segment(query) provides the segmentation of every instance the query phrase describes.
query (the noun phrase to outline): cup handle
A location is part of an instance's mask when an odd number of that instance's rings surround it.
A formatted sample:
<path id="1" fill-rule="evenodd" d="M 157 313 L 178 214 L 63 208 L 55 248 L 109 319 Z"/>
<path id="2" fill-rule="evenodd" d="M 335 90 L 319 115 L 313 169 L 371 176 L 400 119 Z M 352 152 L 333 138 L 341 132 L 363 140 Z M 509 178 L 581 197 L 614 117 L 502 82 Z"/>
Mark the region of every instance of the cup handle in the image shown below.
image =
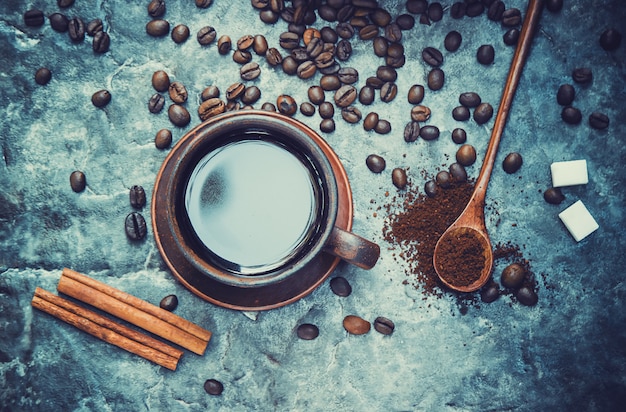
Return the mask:
<path id="1" fill-rule="evenodd" d="M 376 263 L 380 255 L 380 246 L 353 233 L 344 230 L 335 226 L 327 243 L 324 248 L 325 251 L 344 260 L 349 263 L 364 269 L 371 269 Z"/>

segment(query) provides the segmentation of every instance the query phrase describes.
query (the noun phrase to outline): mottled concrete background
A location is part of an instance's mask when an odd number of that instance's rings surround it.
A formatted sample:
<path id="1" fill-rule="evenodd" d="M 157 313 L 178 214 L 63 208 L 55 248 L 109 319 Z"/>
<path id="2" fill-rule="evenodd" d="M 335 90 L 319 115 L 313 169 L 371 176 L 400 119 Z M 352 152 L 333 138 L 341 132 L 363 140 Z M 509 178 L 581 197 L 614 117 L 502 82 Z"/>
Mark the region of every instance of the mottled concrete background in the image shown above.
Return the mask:
<path id="1" fill-rule="evenodd" d="M 365 113 L 376 110 L 394 129 L 388 136 L 364 131 L 362 125 L 348 125 L 336 112 L 337 131 L 323 135 L 341 159 L 349 175 L 354 197 L 354 231 L 381 244 L 382 258 L 371 272 L 340 264 L 335 273 L 348 279 L 354 291 L 347 299 L 334 295 L 326 282 L 306 298 L 280 309 L 248 314 L 221 308 L 196 297 L 173 278 L 156 249 L 151 227 L 144 242 L 129 242 L 124 232 L 124 218 L 130 211 L 128 187 L 141 184 L 151 196 L 156 174 L 168 151 L 154 148 L 156 130 L 171 128 L 175 143 L 199 121 L 196 113 L 201 90 L 214 83 L 223 91 L 239 79 L 238 65 L 211 46 L 201 48 L 194 35 L 205 24 L 235 40 L 246 34 L 264 34 L 275 48 L 287 23 L 264 24 L 248 1 L 233 2 L 217 0 L 207 9 L 198 9 L 192 1 L 167 1 L 166 20 L 191 27 L 191 39 L 177 46 L 169 36 L 155 40 L 145 33 L 147 0 L 76 1 L 64 14 L 102 20 L 112 42 L 108 54 L 93 54 L 90 39 L 72 45 L 66 33 L 53 32 L 48 21 L 40 28 L 25 27 L 22 13 L 36 7 L 47 15 L 60 10 L 54 0 L 3 0 L 0 5 L 0 138 L 3 160 L 0 165 L 0 400 L 1 411 L 330 410 L 457 411 L 618 410 L 626 400 L 626 357 L 623 212 L 625 176 L 625 43 L 612 53 L 598 46 L 599 35 L 608 27 L 624 28 L 626 10 L 622 0 L 567 0 L 559 13 L 544 12 L 500 148 L 498 165 L 507 153 L 518 150 L 524 157 L 523 169 L 511 176 L 496 166 L 488 193 L 487 221 L 494 243 L 509 241 L 520 246 L 537 276 L 539 303 L 526 308 L 506 295 L 490 305 L 471 306 L 463 316 L 453 293 L 426 297 L 405 272 L 408 265 L 392 257 L 398 248 L 383 241 L 384 210 L 379 210 L 397 191 L 390 180 L 393 167 L 407 167 L 410 181 L 421 189 L 426 178 L 452 163 L 457 146 L 449 137 L 455 127 L 465 127 L 481 161 L 493 123 L 455 122 L 450 115 L 461 92 L 476 91 L 496 108 L 514 49 L 503 44 L 504 28 L 483 16 L 452 20 L 446 0 L 444 19 L 429 25 L 417 24 L 403 35 L 407 64 L 399 70 L 397 99 L 360 108 Z M 31 308 L 30 301 L 37 285 L 54 292 L 63 267 L 70 267 L 154 303 L 172 292 L 180 298 L 176 313 L 215 333 L 203 358 L 187 352 L 174 373 L 93 338 Z M 428 45 L 442 49 L 444 36 L 454 28 L 464 35 L 461 50 L 445 54 L 446 87 L 426 94 L 424 102 L 434 112 L 430 121 L 442 130 L 439 140 L 405 143 L 401 134 L 410 112 L 405 93 L 413 83 L 425 84 L 428 67 L 421 61 L 421 50 Z M 187 86 L 192 121 L 185 129 L 172 126 L 165 111 L 157 116 L 147 111 L 152 72 L 162 69 Z M 544 202 L 541 192 L 550 186 L 549 166 L 553 161 L 587 159 L 590 184 L 563 189 L 567 200 L 557 206 Z M 287 76 L 253 54 L 263 73 L 254 83 L 262 90 L 261 103 L 288 92 L 299 103 L 306 100 L 307 88 L 319 81 L 319 75 L 306 81 Z M 583 113 L 583 123 L 574 126 L 563 123 L 555 96 L 559 84 L 570 83 L 573 68 L 592 67 L 594 78 L 590 86 L 576 86 L 576 105 Z M 580 198 L 601 228 L 579 244 L 574 241 L 556 215 Z M 392 336 L 373 331 L 360 337 L 346 334 L 341 320 L 351 313 L 370 321 L 385 315 L 397 324 Z M 371 43 L 353 39 L 354 56 L 343 65 L 359 68 L 359 88 L 383 61 L 371 52 Z M 474 51 L 482 44 L 493 44 L 497 53 L 493 66 L 478 65 Z M 589 128 L 586 117 L 595 110 L 605 112 L 612 121 L 604 132 Z M 313 341 L 299 340 L 294 329 L 303 321 L 318 325 L 321 334 Z M 365 158 L 374 152 L 386 158 L 388 168 L 378 176 L 366 169 Z M 78 168 L 87 175 L 87 190 L 77 194 L 70 189 L 69 174 Z M 109 89 L 113 100 L 102 110 L 91 105 L 90 96 L 99 89 Z M 221 396 L 209 396 L 202 387 L 208 378 L 220 379 L 225 388 Z M 41 87 L 33 81 L 37 68 L 45 66 L 53 72 L 51 83 Z M 378 1 L 395 16 L 406 11 L 403 1 Z M 307 118 L 298 113 L 295 117 L 318 130 L 320 116 Z M 505 0 L 507 7 L 527 8 L 523 0 Z M 472 177 L 478 176 L 479 163 L 467 169 Z M 149 222 L 149 205 L 141 211 Z"/>

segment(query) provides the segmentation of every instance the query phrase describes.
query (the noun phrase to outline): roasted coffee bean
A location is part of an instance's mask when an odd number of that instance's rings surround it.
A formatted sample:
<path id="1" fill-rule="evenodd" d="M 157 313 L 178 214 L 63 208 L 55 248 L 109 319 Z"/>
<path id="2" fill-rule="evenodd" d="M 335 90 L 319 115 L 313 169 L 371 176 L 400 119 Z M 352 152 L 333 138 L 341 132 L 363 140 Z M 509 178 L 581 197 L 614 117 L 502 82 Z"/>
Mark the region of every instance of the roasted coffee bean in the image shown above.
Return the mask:
<path id="1" fill-rule="evenodd" d="M 234 111 L 239 110 L 242 108 L 242 104 L 238 101 L 232 100 L 231 101 L 227 101 L 225 109 L 227 112 L 230 111 Z"/>
<path id="2" fill-rule="evenodd" d="M 331 117 L 331 119 L 323 119 L 320 123 L 320 130 L 325 133 L 330 133 L 334 132 L 336 126 L 334 121 Z"/>
<path id="3" fill-rule="evenodd" d="M 209 45 L 215 41 L 217 34 L 216 30 L 211 26 L 203 26 L 197 33 L 196 37 L 199 44 L 203 46 Z"/>
<path id="4" fill-rule="evenodd" d="M 176 126 L 180 127 L 184 127 L 189 124 L 191 119 L 188 110 L 183 106 L 179 104 L 171 104 L 168 109 L 168 116 L 170 121 Z"/>
<path id="5" fill-rule="evenodd" d="M 240 77 L 244 80 L 249 81 L 258 78 L 261 73 L 261 69 L 258 63 L 254 62 L 249 62 L 242 66 L 240 70 Z"/>
<path id="6" fill-rule="evenodd" d="M 369 24 L 362 28 L 359 32 L 359 38 L 362 40 L 370 40 L 376 38 L 379 34 L 379 28 L 377 25 L 373 24 Z"/>
<path id="7" fill-rule="evenodd" d="M 460 121 L 465 121 L 469 119 L 470 117 L 470 111 L 467 107 L 463 106 L 458 106 L 454 108 L 452 112 L 452 116 L 455 120 Z"/>
<path id="8" fill-rule="evenodd" d="M 405 63 L 406 59 L 404 55 L 402 55 L 398 57 L 394 57 L 388 54 L 386 58 L 385 59 L 385 64 L 389 66 L 394 68 L 398 68 L 402 67 Z"/>
<path id="9" fill-rule="evenodd" d="M 520 9 L 515 8 L 505 9 L 502 14 L 501 23 L 504 27 L 514 27 L 519 26 L 522 20 L 521 13 Z"/>
<path id="10" fill-rule="evenodd" d="M 96 53 L 105 53 L 109 51 L 110 45 L 110 38 L 107 32 L 99 31 L 93 36 L 92 45 L 92 50 Z"/>
<path id="11" fill-rule="evenodd" d="M 152 78 L 152 84 L 155 90 L 159 92 L 164 92 L 168 90 L 170 85 L 170 80 L 169 76 L 164 70 L 158 70 L 153 73 Z"/>
<path id="12" fill-rule="evenodd" d="M 334 115 L 334 107 L 332 103 L 325 101 L 319 104 L 319 115 L 324 119 L 328 119 L 333 117 Z"/>
<path id="13" fill-rule="evenodd" d="M 464 166 L 458 163 L 454 163 L 449 166 L 449 172 L 455 182 L 465 182 L 467 179 L 467 174 L 466 170 Z"/>
<path id="14" fill-rule="evenodd" d="M 143 216 L 138 212 L 132 212 L 126 216 L 125 223 L 125 231 L 128 238 L 132 240 L 141 240 L 146 236 L 147 232 L 147 227 L 146 222 Z"/>
<path id="15" fill-rule="evenodd" d="M 338 71 L 337 75 L 342 84 L 352 84 L 357 82 L 359 78 L 359 75 L 357 70 L 351 67 L 343 67 Z"/>
<path id="16" fill-rule="evenodd" d="M 318 105 L 324 101 L 325 99 L 325 94 L 323 88 L 320 86 L 313 85 L 315 86 L 310 86 L 307 93 L 308 95 L 309 100 L 314 104 Z"/>
<path id="17" fill-rule="evenodd" d="M 456 152 L 456 159 L 458 163 L 466 167 L 471 166 L 476 160 L 476 152 L 475 148 L 471 145 L 467 144 L 463 144 Z"/>
<path id="18" fill-rule="evenodd" d="M 342 118 L 347 122 L 353 124 L 357 123 L 362 119 L 362 115 L 361 111 L 357 108 L 353 106 L 347 106 L 349 107 L 342 108 L 341 113 Z"/>
<path id="19" fill-rule="evenodd" d="M 198 8 L 207 8 L 212 4 L 212 0 L 195 0 L 195 3 Z"/>
<path id="20" fill-rule="evenodd" d="M 488 9 L 487 14 L 488 19 L 494 21 L 499 22 L 502 18 L 506 7 L 502 0 L 497 0 L 492 3 L 491 4 Z"/>
<path id="21" fill-rule="evenodd" d="M 432 2 L 428 5 L 427 14 L 429 19 L 434 22 L 437 22 L 443 19 L 443 7 L 441 3 L 437 2 Z"/>
<path id="22" fill-rule="evenodd" d="M 344 85 L 338 89 L 335 93 L 334 98 L 335 104 L 339 107 L 346 107 L 351 105 L 355 101 L 357 96 L 357 92 L 355 87 L 351 85 Z"/>
<path id="23" fill-rule="evenodd" d="M 543 195 L 544 199 L 547 203 L 554 204 L 560 204 L 565 198 L 560 188 L 556 188 L 553 187 L 546 189 Z"/>
<path id="24" fill-rule="evenodd" d="M 343 277 L 338 276 L 331 279 L 329 283 L 330 283 L 330 287 L 333 293 L 338 296 L 342 297 L 346 297 L 350 295 L 352 291 L 352 288 L 349 282 Z M 383 167 L 384 170 L 384 164 Z"/>
<path id="25" fill-rule="evenodd" d="M 298 66 L 299 68 L 299 63 L 291 56 L 286 56 L 283 60 L 282 58 L 281 66 L 284 73 L 289 75 L 293 75 L 297 74 Z M 267 56 L 266 57 L 270 54 L 269 53 L 265 55 Z"/>
<path id="26" fill-rule="evenodd" d="M 161 300 L 159 305 L 161 309 L 163 309 L 171 312 L 172 311 L 176 309 L 178 305 L 178 299 L 176 295 L 170 295 L 166 296 Z"/>
<path id="27" fill-rule="evenodd" d="M 375 319 L 374 324 L 374 329 L 380 333 L 384 335 L 390 335 L 394 332 L 395 326 L 394 322 L 389 319 L 388 318 L 379 316 Z"/>
<path id="28" fill-rule="evenodd" d="M 384 83 L 384 81 L 383 81 L 377 77 L 373 76 L 371 76 L 366 79 L 366 86 L 372 87 L 374 89 L 380 89 Z"/>
<path id="29" fill-rule="evenodd" d="M 431 66 L 436 67 L 440 67 L 443 62 L 444 58 L 442 52 L 437 49 L 433 47 L 427 47 L 422 50 L 422 58 L 425 62 Z"/>
<path id="30" fill-rule="evenodd" d="M 106 106 L 111 100 L 111 93 L 107 90 L 101 90 L 97 91 L 92 95 L 91 100 L 92 104 L 96 107 L 101 108 Z"/>
<path id="31" fill-rule="evenodd" d="M 101 19 L 97 18 L 90 21 L 86 24 L 86 34 L 90 36 L 94 36 L 97 32 L 103 31 L 103 23 Z"/>
<path id="32" fill-rule="evenodd" d="M 214 116 L 226 112 L 226 106 L 224 102 L 219 98 L 215 97 L 216 98 L 210 98 L 205 101 L 199 106 L 198 111 L 199 118 L 204 121 Z"/>
<path id="33" fill-rule="evenodd" d="M 322 53 L 314 59 L 314 61 L 316 65 L 319 69 L 322 69 L 329 68 L 335 65 L 336 61 L 335 60 L 334 53 L 329 51 Z"/>
<path id="34" fill-rule="evenodd" d="M 312 103 L 308 102 L 304 102 L 300 104 L 300 112 L 304 115 L 308 117 L 312 116 L 314 115 L 316 111 L 315 107 Z"/>
<path id="35" fill-rule="evenodd" d="M 592 128 L 600 130 L 605 129 L 609 126 L 610 121 L 608 116 L 606 114 L 599 112 L 594 112 L 589 115 L 588 121 L 589 119 L 589 124 Z"/>
<path id="36" fill-rule="evenodd" d="M 337 36 L 343 39 L 349 39 L 353 37 L 355 33 L 354 27 L 349 23 L 345 22 L 341 22 L 336 25 L 334 32 L 338 35 Z"/>
<path id="37" fill-rule="evenodd" d="M 322 40 L 327 43 L 333 43 L 331 44 L 337 43 L 338 39 L 339 41 L 339 36 L 335 30 L 328 26 L 323 26 L 319 31 Z"/>
<path id="38" fill-rule="evenodd" d="M 30 9 L 24 13 L 23 17 L 25 25 L 31 27 L 38 27 L 44 25 L 45 19 L 43 11 L 36 9 Z"/>
<path id="39" fill-rule="evenodd" d="M 215 379 L 209 379 L 207 380 L 206 380 L 203 387 L 206 392 L 211 395 L 215 395 L 215 396 L 219 395 L 223 392 L 224 388 L 223 384 L 219 381 Z"/>
<path id="40" fill-rule="evenodd" d="M 481 104 L 481 98 L 477 93 L 473 92 L 466 92 L 459 95 L 459 103 L 463 106 L 470 108 L 474 108 Z"/>
<path id="41" fill-rule="evenodd" d="M 436 184 L 440 187 L 444 189 L 446 189 L 450 187 L 452 183 L 452 178 L 451 174 L 447 171 L 441 171 L 436 174 L 435 179 Z"/>
<path id="42" fill-rule="evenodd" d="M 152 95 L 148 103 L 148 107 L 150 112 L 155 114 L 161 112 L 165 104 L 165 99 L 161 94 L 157 93 L 153 94 L 155 95 Z"/>
<path id="43" fill-rule="evenodd" d="M 72 42 L 78 43 L 83 41 L 85 37 L 85 25 L 82 19 L 77 17 L 74 17 L 69 21 L 68 26 L 68 33 L 70 38 Z"/>
<path id="44" fill-rule="evenodd" d="M 489 121 L 493 115 L 493 107 L 488 103 L 481 103 L 474 109 L 473 117 L 474 121 L 478 124 L 483 124 Z"/>
<path id="45" fill-rule="evenodd" d="M 190 31 L 189 27 L 183 24 L 178 24 L 172 29 L 171 33 L 171 37 L 175 44 L 180 44 L 184 42 L 188 39 L 190 35 Z"/>
<path id="46" fill-rule="evenodd" d="M 277 13 L 279 13 L 283 11 L 285 7 L 284 2 L 283 0 L 269 0 L 269 6 L 271 10 Z"/>
<path id="47" fill-rule="evenodd" d="M 453 52 L 457 51 L 460 47 L 462 43 L 462 35 L 457 31 L 453 30 L 448 33 L 445 38 L 444 42 L 444 46 L 447 51 Z"/>
<path id="48" fill-rule="evenodd" d="M 172 134 L 170 130 L 166 129 L 161 129 L 156 133 L 155 138 L 155 144 L 156 148 L 160 149 L 164 149 L 169 148 L 172 142 Z"/>
<path id="49" fill-rule="evenodd" d="M 575 91 L 574 87 L 570 84 L 564 84 L 559 87 L 557 94 L 557 104 L 564 106 L 568 106 L 572 104 L 575 98 Z"/>
<path id="50" fill-rule="evenodd" d="M 390 133 L 392 129 L 391 124 L 388 120 L 384 119 L 379 119 L 374 129 L 376 133 L 384 135 Z"/>
<path id="51" fill-rule="evenodd" d="M 255 103 L 259 100 L 261 96 L 261 92 L 259 88 L 257 86 L 253 85 L 252 86 L 246 87 L 244 92 L 241 98 L 242 103 L 246 104 L 247 105 L 251 105 Z"/>
<path id="52" fill-rule="evenodd" d="M 334 8 L 327 4 L 322 4 L 318 9 L 318 14 L 320 18 L 327 21 L 332 22 L 337 20 L 337 9 Z"/>
<path id="53" fill-rule="evenodd" d="M 276 107 L 273 103 L 269 102 L 266 102 L 262 104 L 261 109 L 265 111 L 271 112 L 275 112 L 277 111 Z"/>
<path id="54" fill-rule="evenodd" d="M 271 66 L 276 66 L 282 63 L 283 59 L 281 54 L 279 50 L 273 47 L 268 49 L 266 55 L 266 59 L 267 63 Z"/>
<path id="55" fill-rule="evenodd" d="M 243 65 L 252 61 L 252 55 L 250 52 L 243 50 L 235 50 L 232 57 L 233 61 L 239 64 Z"/>
<path id="56" fill-rule="evenodd" d="M 406 171 L 402 168 L 394 168 L 392 171 L 392 182 L 394 186 L 401 190 L 405 188 L 408 182 Z"/>
<path id="57" fill-rule="evenodd" d="M 521 264 L 517 263 L 512 263 L 503 270 L 501 274 L 501 284 L 506 288 L 514 289 L 518 288 L 522 285 L 524 280 L 526 276 L 526 270 Z"/>
<path id="58" fill-rule="evenodd" d="M 430 26 L 431 24 L 431 22 L 429 18 L 427 13 L 422 13 L 424 14 L 421 14 L 419 19 L 419 23 L 423 25 L 427 25 Z"/>
<path id="59" fill-rule="evenodd" d="M 239 82 L 236 82 L 227 88 L 225 95 L 227 100 L 232 101 L 237 99 L 244 93 L 245 89 L 245 85 Z"/>
<path id="60" fill-rule="evenodd" d="M 171 100 L 175 103 L 181 104 L 187 101 L 188 93 L 185 87 L 182 83 L 178 81 L 173 81 L 170 85 L 168 89 L 169 96 Z"/>
<path id="61" fill-rule="evenodd" d="M 408 12 L 414 14 L 421 14 L 427 11 L 428 5 L 428 1 L 426 0 L 407 0 L 405 6 Z"/>
<path id="62" fill-rule="evenodd" d="M 378 113 L 374 112 L 369 112 L 366 116 L 363 124 L 364 130 L 369 131 L 374 130 L 379 121 L 379 117 Z"/>
<path id="63" fill-rule="evenodd" d="M 562 120 L 569 124 L 575 125 L 580 123 L 582 120 L 582 115 L 581 110 L 577 108 L 572 106 L 567 106 L 562 109 L 561 116 Z"/>
<path id="64" fill-rule="evenodd" d="M 248 50 L 253 45 L 254 41 L 254 37 L 251 35 L 244 35 L 238 39 L 236 43 L 237 49 L 243 51 Z"/>
<path id="65" fill-rule="evenodd" d="M 220 96 L 220 91 L 218 87 L 214 85 L 212 85 L 207 87 L 202 91 L 201 96 L 201 101 L 205 101 L 211 98 L 215 98 Z"/>
<path id="66" fill-rule="evenodd" d="M 279 96 L 278 96 L 276 105 L 280 113 L 290 116 L 296 113 L 298 106 L 296 102 L 293 97 L 284 94 Z"/>
<path id="67" fill-rule="evenodd" d="M 373 49 L 376 56 L 381 57 L 385 57 L 387 54 L 389 43 L 387 39 L 383 37 L 380 36 L 373 39 Z"/>
<path id="68" fill-rule="evenodd" d="M 517 172 L 521 167 L 523 163 L 522 156 L 516 152 L 512 152 L 507 155 L 503 161 L 502 165 L 503 169 L 506 173 L 511 174 Z"/>
<path id="69" fill-rule="evenodd" d="M 420 105 L 416 105 L 418 106 L 414 106 L 411 110 L 411 118 L 413 121 L 420 122 L 424 122 L 430 119 L 431 113 L 431 109 L 426 106 Z"/>
<path id="70" fill-rule="evenodd" d="M 545 4 L 546 9 L 551 12 L 559 12 L 561 9 L 563 5 L 563 0 L 547 0 Z"/>
<path id="71" fill-rule="evenodd" d="M 52 77 L 52 73 L 48 68 L 42 67 L 37 70 L 35 74 L 35 82 L 40 85 L 44 85 L 48 84 Z"/>
<path id="72" fill-rule="evenodd" d="M 133 208 L 140 209 L 144 207 L 146 203 L 146 195 L 145 191 L 143 187 L 138 185 L 133 185 L 129 190 L 129 199 L 130 203 Z"/>
<path id="73" fill-rule="evenodd" d="M 252 46 L 253 51 L 258 55 L 264 56 L 266 53 L 268 49 L 268 43 L 265 37 L 265 36 L 259 34 L 254 36 Z"/>
<path id="74" fill-rule="evenodd" d="M 520 33 L 519 29 L 515 28 L 513 28 L 506 31 L 503 35 L 503 42 L 507 45 L 512 46 L 517 44 L 519 37 Z"/>
<path id="75" fill-rule="evenodd" d="M 409 143 L 412 142 L 416 141 L 419 136 L 421 128 L 420 127 L 419 123 L 415 121 L 411 121 L 406 124 L 403 135 L 405 142 Z"/>
<path id="76" fill-rule="evenodd" d="M 476 57 L 479 63 L 483 65 L 491 65 L 494 61 L 495 55 L 495 51 L 492 45 L 486 44 L 488 45 L 482 45 L 477 49 Z"/>
<path id="77" fill-rule="evenodd" d="M 231 38 L 227 35 L 223 35 L 218 38 L 217 46 L 219 54 L 224 55 L 228 54 L 232 49 L 232 42 Z"/>
<path id="78" fill-rule="evenodd" d="M 466 3 L 461 1 L 456 1 L 458 2 L 453 3 L 450 9 L 450 13 L 452 18 L 455 19 L 460 19 L 464 17 L 466 13 L 467 4 Z"/>
<path id="79" fill-rule="evenodd" d="M 414 27 L 415 23 L 415 19 L 412 15 L 405 13 L 397 16 L 395 21 L 398 26 L 401 30 L 406 30 L 404 31 L 410 30 Z"/>
<path id="80" fill-rule="evenodd" d="M 414 104 L 415 105 L 419 104 L 423 101 L 425 93 L 424 86 L 416 84 L 414 84 L 409 88 L 407 99 L 410 104 Z"/>
<path id="81" fill-rule="evenodd" d="M 322 40 L 316 37 L 312 38 L 314 39 L 311 39 L 307 46 L 305 50 L 307 55 L 312 59 L 314 59 L 320 55 L 324 50 L 324 44 Z M 348 45 L 349 47 L 349 42 Z M 351 53 L 351 48 L 350 51 Z"/>
<path id="82" fill-rule="evenodd" d="M 300 37 L 297 33 L 287 32 L 282 32 L 279 37 L 279 43 L 282 48 L 289 50 L 296 48 L 300 46 Z"/>
<path id="83" fill-rule="evenodd" d="M 297 76 L 302 79 L 306 79 L 310 78 L 314 76 L 317 70 L 316 66 L 315 65 L 313 61 L 307 60 L 300 64 L 297 69 Z"/>
<path id="84" fill-rule="evenodd" d="M 436 180 L 430 180 L 425 183 L 424 188 L 424 192 L 425 192 L 427 196 L 432 198 L 436 196 L 438 187 L 435 181 Z"/>
<path id="85" fill-rule="evenodd" d="M 319 328 L 313 324 L 307 323 L 302 323 L 297 328 L 296 333 L 299 338 L 303 340 L 313 340 L 319 336 Z"/>
<path id="86" fill-rule="evenodd" d="M 602 48 L 607 51 L 613 51 L 620 47 L 622 37 L 621 33 L 617 29 L 613 28 L 609 28 L 602 33 L 600 37 L 599 42 Z"/>
<path id="87" fill-rule="evenodd" d="M 498 299 L 500 295 L 500 290 L 495 282 L 492 282 L 480 290 L 480 296 L 482 301 L 486 303 L 491 303 Z"/>
<path id="88" fill-rule="evenodd" d="M 70 7 L 74 4 L 74 0 L 57 0 L 57 5 L 61 8 L 65 8 Z"/>
<path id="89" fill-rule="evenodd" d="M 445 82 L 445 75 L 442 69 L 436 68 L 430 71 L 428 75 L 427 84 L 430 89 L 434 91 L 439 90 L 442 88 Z"/>
<path id="90" fill-rule="evenodd" d="M 59 13 L 54 13 L 49 16 L 49 20 L 51 28 L 56 31 L 63 33 L 67 31 L 69 23 L 69 18 L 63 14 Z"/>
<path id="91" fill-rule="evenodd" d="M 364 105 L 368 105 L 372 104 L 375 98 L 375 89 L 369 86 L 365 86 L 360 89 L 359 94 L 359 102 Z"/>
<path id="92" fill-rule="evenodd" d="M 165 0 L 152 0 L 148 3 L 147 10 L 149 15 L 154 18 L 158 18 L 163 16 L 165 14 L 166 10 L 166 5 Z"/>
<path id="93" fill-rule="evenodd" d="M 161 19 L 156 19 L 149 21 L 146 25 L 146 31 L 148 35 L 155 37 L 160 37 L 165 36 L 169 33 L 170 29 L 170 24 L 167 20 Z M 71 21 L 70 23 L 70 34 L 71 32 Z"/>
<path id="94" fill-rule="evenodd" d="M 466 142 L 467 138 L 466 132 L 464 129 L 460 128 L 456 128 L 452 131 L 451 135 L 453 142 L 458 144 L 462 144 Z"/>
<path id="95" fill-rule="evenodd" d="M 312 27 L 308 27 L 303 31 L 302 35 L 302 39 L 305 45 L 307 46 L 315 39 L 321 40 L 322 36 L 321 32 L 317 29 Z"/>
<path id="96" fill-rule="evenodd" d="M 428 141 L 434 140 L 438 138 L 440 134 L 440 131 L 438 127 L 433 125 L 427 125 L 420 128 L 420 137 L 425 140 Z"/>
<path id="97" fill-rule="evenodd" d="M 384 27 L 384 37 L 388 40 L 394 44 L 398 44 L 402 39 L 402 31 L 400 27 L 395 23 L 391 23 Z"/>
<path id="98" fill-rule="evenodd" d="M 376 9 L 372 11 L 369 15 L 369 17 L 372 22 L 380 27 L 384 27 L 391 22 L 392 17 L 389 12 L 384 9 L 380 8 L 376 8 Z"/>
<path id="99" fill-rule="evenodd" d="M 572 77 L 574 81 L 575 82 L 581 84 L 586 84 L 591 82 L 593 78 L 592 70 L 590 68 L 584 67 L 578 67 L 580 68 L 575 68 L 572 73 Z"/>
<path id="100" fill-rule="evenodd" d="M 396 58 L 403 58 L 404 56 L 404 48 L 401 43 L 391 43 L 388 48 L 387 51 L 387 57 Z"/>
<path id="101" fill-rule="evenodd" d="M 386 82 L 381 86 L 380 93 L 380 100 L 386 103 L 391 101 L 394 100 L 397 94 L 397 86 L 395 83 L 391 82 Z"/>
<path id="102" fill-rule="evenodd" d="M 323 75 L 320 79 L 320 86 L 323 91 L 331 91 L 338 90 L 342 85 L 342 83 L 338 76 L 334 74 Z"/>
<path id="103" fill-rule="evenodd" d="M 383 81 L 384 82 L 395 82 L 397 78 L 397 72 L 394 68 L 386 66 L 379 66 L 377 69 L 376 73 L 376 77 Z"/>
<path id="104" fill-rule="evenodd" d="M 526 306 L 532 306 L 536 305 L 538 301 L 538 297 L 536 293 L 533 289 L 528 286 L 522 286 L 516 291 L 515 296 L 520 303 Z"/>
<path id="105" fill-rule="evenodd" d="M 76 170 L 72 172 L 69 179 L 71 188 L 74 192 L 79 193 L 85 190 L 86 186 L 86 177 L 84 172 Z"/>

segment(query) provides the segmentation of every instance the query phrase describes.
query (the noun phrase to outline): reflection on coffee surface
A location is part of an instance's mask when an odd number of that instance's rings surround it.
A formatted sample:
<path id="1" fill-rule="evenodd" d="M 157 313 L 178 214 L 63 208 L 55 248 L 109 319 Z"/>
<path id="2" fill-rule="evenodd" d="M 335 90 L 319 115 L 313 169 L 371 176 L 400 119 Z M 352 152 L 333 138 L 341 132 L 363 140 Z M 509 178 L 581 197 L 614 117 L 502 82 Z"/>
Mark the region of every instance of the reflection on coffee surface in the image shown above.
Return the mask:
<path id="1" fill-rule="evenodd" d="M 228 269 L 244 274 L 254 274 L 266 272 L 282 265 L 298 252 L 315 231 L 315 224 L 320 203 L 316 178 L 304 161 L 283 146 L 270 141 L 246 138 L 222 146 L 206 155 L 200 160 L 190 176 L 185 193 L 185 205 L 191 225 L 197 236 L 213 255 Z"/>

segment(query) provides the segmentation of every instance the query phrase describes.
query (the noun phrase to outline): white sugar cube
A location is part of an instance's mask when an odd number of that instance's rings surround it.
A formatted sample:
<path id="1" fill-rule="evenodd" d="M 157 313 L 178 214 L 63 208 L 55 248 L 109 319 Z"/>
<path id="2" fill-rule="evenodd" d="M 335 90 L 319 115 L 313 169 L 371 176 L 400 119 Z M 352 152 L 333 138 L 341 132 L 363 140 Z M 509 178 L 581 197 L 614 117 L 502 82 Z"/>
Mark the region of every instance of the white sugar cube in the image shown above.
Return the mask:
<path id="1" fill-rule="evenodd" d="M 552 187 L 559 187 L 576 185 L 587 184 L 588 180 L 587 165 L 586 160 L 582 159 L 583 160 L 577 160 L 557 162 L 552 163 L 550 167 L 552 178 Z"/>
<path id="2" fill-rule="evenodd" d="M 599 228 L 599 226 L 580 199 L 559 214 L 559 217 L 576 241 L 580 241 Z"/>

